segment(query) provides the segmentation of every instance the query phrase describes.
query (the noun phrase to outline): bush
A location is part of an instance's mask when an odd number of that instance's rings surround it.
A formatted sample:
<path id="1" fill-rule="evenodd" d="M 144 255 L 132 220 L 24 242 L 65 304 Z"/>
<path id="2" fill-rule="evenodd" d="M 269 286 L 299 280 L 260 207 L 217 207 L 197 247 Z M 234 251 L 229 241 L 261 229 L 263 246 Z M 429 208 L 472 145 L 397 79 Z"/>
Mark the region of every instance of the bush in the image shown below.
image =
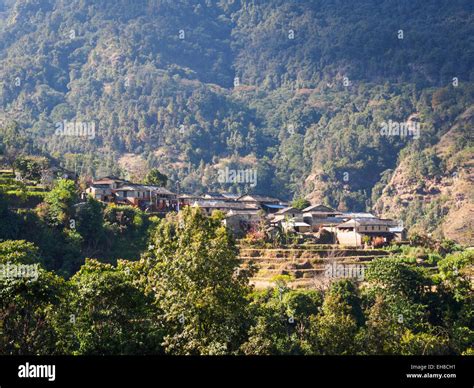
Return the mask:
<path id="1" fill-rule="evenodd" d="M 266 236 L 264 232 L 262 231 L 254 230 L 250 230 L 246 235 L 244 239 L 242 239 L 242 243 L 245 245 L 260 247 L 264 247 L 266 244 Z"/>
<path id="2" fill-rule="evenodd" d="M 26 191 L 26 192 L 19 190 L 10 190 L 5 193 L 6 197 L 9 202 L 11 207 L 16 208 L 33 208 L 40 204 L 44 200 L 45 194 L 44 192 L 36 192 Z"/>

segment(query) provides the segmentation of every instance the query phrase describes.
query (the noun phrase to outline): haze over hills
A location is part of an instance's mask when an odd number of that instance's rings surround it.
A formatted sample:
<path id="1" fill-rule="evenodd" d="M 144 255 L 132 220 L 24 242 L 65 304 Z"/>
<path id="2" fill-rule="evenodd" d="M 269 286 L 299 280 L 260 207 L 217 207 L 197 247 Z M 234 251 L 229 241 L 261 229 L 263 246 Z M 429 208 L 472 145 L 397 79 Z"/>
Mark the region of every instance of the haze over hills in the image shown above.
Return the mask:
<path id="1" fill-rule="evenodd" d="M 0 0 L 0 121 L 7 124 L 15 120 L 34 145 L 33 150 L 59 159 L 67 169 L 79 165 L 83 173 L 93 176 L 116 174 L 139 180 L 148 168 L 157 167 L 187 192 L 222 190 L 276 195 L 285 199 L 302 196 L 345 210 L 374 209 L 387 217 L 399 213 L 409 227 L 473 243 L 472 139 L 474 88 L 474 6 L 472 1 L 343 1 L 192 1 Z M 218 182 L 218 171 L 227 166 L 234 169 L 258 169 L 258 186 Z M 96 131 L 91 137 L 57 136 L 57 123 L 66 121 L 94 122 Z M 409 133 L 381 131 L 390 122 L 415 130 Z"/>

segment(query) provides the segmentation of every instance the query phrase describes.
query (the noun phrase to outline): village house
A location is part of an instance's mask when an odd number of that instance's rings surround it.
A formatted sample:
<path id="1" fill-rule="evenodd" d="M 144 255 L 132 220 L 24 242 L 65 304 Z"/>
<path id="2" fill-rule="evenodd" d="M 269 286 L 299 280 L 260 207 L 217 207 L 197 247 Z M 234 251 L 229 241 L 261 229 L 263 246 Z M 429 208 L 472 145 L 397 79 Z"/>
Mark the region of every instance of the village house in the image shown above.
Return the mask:
<path id="1" fill-rule="evenodd" d="M 196 201 L 199 201 L 203 199 L 202 196 L 196 195 L 185 194 L 181 194 L 176 198 L 178 198 L 178 202 L 180 207 L 181 208 L 185 206 L 189 206 L 193 205 Z"/>
<path id="2" fill-rule="evenodd" d="M 130 184 L 131 182 L 112 176 L 107 176 L 93 181 L 93 185 L 106 185 L 110 187 L 111 189 L 115 189 L 122 185 L 126 184 Z"/>
<path id="3" fill-rule="evenodd" d="M 226 200 L 230 200 L 237 201 L 240 196 L 241 196 L 240 194 L 228 193 L 223 193 L 221 194 L 225 199 Z"/>
<path id="4" fill-rule="evenodd" d="M 275 213 L 267 216 L 271 226 L 282 229 L 281 230 L 305 234 L 311 233 L 317 236 L 324 231 L 328 232 L 332 237 L 331 241 L 342 245 L 359 246 L 369 243 L 385 244 L 393 240 L 402 241 L 406 239 L 406 230 L 398 226 L 396 221 L 388 219 L 381 219 L 370 213 L 343 213 L 321 204 L 316 204 L 301 210 L 291 207 L 287 207 L 279 210 Z"/>
<path id="5" fill-rule="evenodd" d="M 389 228 L 389 232 L 393 234 L 394 236 L 394 240 L 398 242 L 405 241 L 407 238 L 407 229 L 402 226 L 400 226 L 396 225 L 398 226 L 393 226 Z"/>
<path id="6" fill-rule="evenodd" d="M 354 218 L 342 223 L 336 227 L 336 234 L 337 242 L 342 245 L 355 246 L 360 246 L 364 245 L 366 241 L 373 244 L 378 238 L 380 242 L 387 243 L 392 241 L 395 235 L 390 230 L 393 224 L 393 220 L 391 220 L 374 218 L 359 218 L 361 219 Z"/>
<path id="7" fill-rule="evenodd" d="M 163 187 L 152 185 L 141 185 L 145 190 L 145 197 L 143 202 L 149 206 L 156 211 L 160 212 L 177 210 L 178 202 L 177 195 Z"/>
<path id="8" fill-rule="evenodd" d="M 270 213 L 275 213 L 279 210 L 284 209 L 286 204 L 275 198 L 248 194 L 241 196 L 237 194 L 221 193 L 207 193 L 200 196 L 196 196 L 184 195 L 179 197 L 180 202 L 187 205 L 201 208 L 205 213 L 210 215 L 215 210 L 219 210 L 224 212 L 233 211 L 241 212 L 256 211 L 260 210 L 267 214 Z"/>
<path id="9" fill-rule="evenodd" d="M 277 213 L 267 215 L 271 225 L 276 227 L 280 226 L 283 230 L 288 231 L 300 233 L 306 233 L 311 231 L 311 226 L 304 221 L 302 211 L 296 208 L 292 207 L 286 207 L 275 212 Z"/>
<path id="10" fill-rule="evenodd" d="M 201 198 L 203 199 L 210 200 L 233 201 L 237 201 L 240 196 L 239 194 L 227 193 L 214 192 L 204 194 Z"/>
<path id="11" fill-rule="evenodd" d="M 227 198 L 221 193 L 216 192 L 213 192 L 209 193 L 203 194 L 201 198 L 207 200 L 220 200 L 225 201 Z"/>
<path id="12" fill-rule="evenodd" d="M 217 210 L 221 211 L 225 213 L 232 210 L 242 212 L 256 212 L 260 209 L 256 204 L 252 203 L 244 203 L 236 201 L 200 200 L 193 202 L 192 206 L 198 207 L 207 215 L 211 215 L 213 211 Z"/>
<path id="13" fill-rule="evenodd" d="M 366 219 L 377 218 L 376 216 L 371 213 L 363 212 L 344 212 L 346 213 L 342 213 L 343 217 L 347 219 L 357 219 L 361 218 L 362 219 Z"/>
<path id="14" fill-rule="evenodd" d="M 257 228 L 260 223 L 261 223 L 262 219 L 258 211 L 245 211 L 229 210 L 223 222 L 224 225 L 231 230 L 232 233 L 236 236 L 243 237 L 249 231 L 253 228 Z"/>
<path id="15" fill-rule="evenodd" d="M 239 197 L 237 201 L 241 202 L 248 203 L 256 204 L 259 208 L 263 209 L 266 213 L 275 213 L 287 206 L 286 202 L 283 202 L 276 198 L 266 196 L 249 194 L 246 194 Z"/>
<path id="16" fill-rule="evenodd" d="M 302 210 L 303 218 L 304 222 L 310 225 L 312 232 L 319 232 L 322 228 L 327 228 L 327 230 L 333 231 L 332 227 L 333 228 L 346 220 L 341 212 L 339 212 L 327 206 L 320 204 L 316 204 L 308 207 Z"/>
<path id="17" fill-rule="evenodd" d="M 113 196 L 112 194 L 112 190 L 109 185 L 103 184 L 93 184 L 90 186 L 85 190 L 86 194 L 90 195 L 96 199 L 96 200 L 104 202 L 108 202 L 112 201 Z"/>
<path id="18" fill-rule="evenodd" d="M 178 203 L 176 195 L 170 191 L 162 187 L 151 185 L 147 185 L 133 184 L 128 181 L 114 177 L 105 177 L 94 181 L 84 192 L 89 195 L 100 201 L 108 203 L 115 203 L 139 207 L 144 210 L 160 212 L 175 210 Z"/>
<path id="19" fill-rule="evenodd" d="M 115 202 L 135 206 L 139 206 L 141 201 L 145 200 L 146 189 L 143 187 L 138 185 L 134 185 L 130 184 L 131 185 L 124 185 L 115 189 L 114 190 L 115 198 Z"/>
<path id="20" fill-rule="evenodd" d="M 290 219 L 287 219 L 280 222 L 281 228 L 285 231 L 287 231 L 299 233 L 307 233 L 311 232 L 311 227 L 308 223 L 304 222 L 302 216 L 301 216 Z"/>
<path id="21" fill-rule="evenodd" d="M 296 208 L 292 207 L 286 207 L 284 208 L 279 210 L 275 213 L 270 215 L 271 218 L 275 221 L 280 221 L 286 219 L 284 218 L 292 217 L 290 218 L 302 217 L 302 211 Z"/>

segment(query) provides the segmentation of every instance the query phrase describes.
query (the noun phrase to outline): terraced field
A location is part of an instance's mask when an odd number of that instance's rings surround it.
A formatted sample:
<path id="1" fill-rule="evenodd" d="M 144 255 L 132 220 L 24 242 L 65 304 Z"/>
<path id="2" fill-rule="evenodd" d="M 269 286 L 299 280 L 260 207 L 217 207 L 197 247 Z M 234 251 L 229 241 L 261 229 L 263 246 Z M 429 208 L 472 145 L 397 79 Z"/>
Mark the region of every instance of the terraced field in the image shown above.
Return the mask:
<path id="1" fill-rule="evenodd" d="M 252 265 L 257 269 L 252 281 L 256 288 L 264 288 L 274 285 L 274 277 L 278 275 L 287 275 L 292 278 L 288 285 L 292 288 L 318 288 L 325 287 L 338 278 L 345 277 L 351 277 L 360 282 L 363 278 L 363 271 L 366 263 L 376 258 L 389 255 L 387 251 L 376 249 L 364 249 L 348 248 L 326 245 L 306 245 L 296 248 L 279 248 L 275 249 L 240 247 L 240 258 L 242 267 L 246 268 Z"/>
<path id="2" fill-rule="evenodd" d="M 11 207 L 15 209 L 33 208 L 43 201 L 45 195 L 47 190 L 43 186 L 34 184 L 35 183 L 24 181 L 26 182 L 21 183 L 15 179 L 15 176 L 11 170 L 0 170 L 0 190 L 9 201 Z"/>

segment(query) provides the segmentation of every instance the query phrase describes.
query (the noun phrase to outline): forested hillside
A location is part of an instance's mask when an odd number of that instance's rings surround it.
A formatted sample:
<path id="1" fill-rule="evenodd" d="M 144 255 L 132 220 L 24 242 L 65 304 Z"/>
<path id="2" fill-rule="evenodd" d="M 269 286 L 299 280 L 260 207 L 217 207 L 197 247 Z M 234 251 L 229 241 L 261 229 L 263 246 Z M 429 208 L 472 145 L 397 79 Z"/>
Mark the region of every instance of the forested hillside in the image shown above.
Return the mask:
<path id="1" fill-rule="evenodd" d="M 241 192 L 248 190 L 288 198 L 303 196 L 346 210 L 376 209 L 387 214 L 400 213 L 408 226 L 416 226 L 430 214 L 429 231 L 446 232 L 438 227 L 453 209 L 452 191 L 442 193 L 447 197 L 439 211 L 425 208 L 436 204 L 402 205 L 398 209 L 383 199 L 397 194 L 386 186 L 399 174 L 444 180 L 456 171 L 462 177 L 470 176 L 466 169 L 472 159 L 472 115 L 466 115 L 474 102 L 474 4 L 469 0 L 442 0 L 276 1 L 77 0 L 0 0 L 0 129 L 16 123 L 31 152 L 57 158 L 68 170 L 80 169 L 83 175 L 97 176 L 111 173 L 139 179 L 147 169 L 156 167 L 169 176 L 173 189 L 179 179 L 181 189 L 190 192 L 222 190 Z M 258 183 L 255 188 L 219 183 L 216 170 L 225 166 L 239 169 L 258 168 Z M 83 137 L 57 136 L 57 124 L 66 121 L 95 122 L 95 136 Z M 459 122 L 453 153 L 462 155 L 462 162 L 438 155 L 448 132 Z M 382 133 L 381 128 L 389 122 L 418 124 L 418 136 Z M 468 202 L 473 179 L 466 179 L 460 190 Z M 460 228 L 463 241 L 470 241 L 468 219 Z"/>

